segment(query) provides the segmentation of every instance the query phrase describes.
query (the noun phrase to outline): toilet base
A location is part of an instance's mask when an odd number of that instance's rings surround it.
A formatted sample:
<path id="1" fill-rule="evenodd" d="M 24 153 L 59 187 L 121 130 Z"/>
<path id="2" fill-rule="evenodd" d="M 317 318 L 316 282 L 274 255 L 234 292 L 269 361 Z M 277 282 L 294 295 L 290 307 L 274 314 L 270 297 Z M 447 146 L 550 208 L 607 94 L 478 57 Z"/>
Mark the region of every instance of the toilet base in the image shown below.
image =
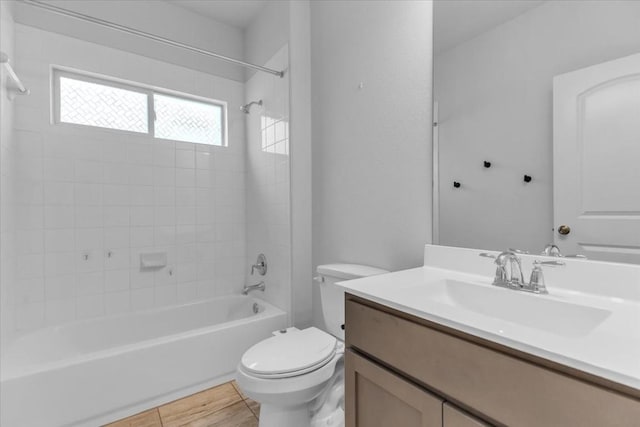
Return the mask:
<path id="1" fill-rule="evenodd" d="M 262 404 L 260 408 L 259 427 L 309 427 L 311 422 L 310 415 L 310 409 L 308 404 L 301 405 L 293 407 L 283 407 L 267 404 Z"/>

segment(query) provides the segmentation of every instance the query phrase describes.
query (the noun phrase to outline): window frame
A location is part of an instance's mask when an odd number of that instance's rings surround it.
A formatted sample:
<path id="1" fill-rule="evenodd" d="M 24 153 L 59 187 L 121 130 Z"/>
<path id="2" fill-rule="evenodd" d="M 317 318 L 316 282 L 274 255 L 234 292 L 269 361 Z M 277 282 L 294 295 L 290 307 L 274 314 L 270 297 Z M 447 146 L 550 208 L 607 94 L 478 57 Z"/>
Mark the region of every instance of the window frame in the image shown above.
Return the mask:
<path id="1" fill-rule="evenodd" d="M 51 122 L 55 125 L 120 133 L 155 140 L 194 144 L 222 148 L 228 147 L 228 103 L 224 101 L 144 84 L 90 72 L 83 71 L 61 66 L 51 66 Z M 61 121 L 61 104 L 60 81 L 62 77 L 130 91 L 147 95 L 147 132 L 140 132 L 83 124 L 65 122 Z M 156 117 L 154 99 L 155 94 L 207 104 L 221 108 L 221 145 L 161 138 L 155 136 L 155 125 Z"/>

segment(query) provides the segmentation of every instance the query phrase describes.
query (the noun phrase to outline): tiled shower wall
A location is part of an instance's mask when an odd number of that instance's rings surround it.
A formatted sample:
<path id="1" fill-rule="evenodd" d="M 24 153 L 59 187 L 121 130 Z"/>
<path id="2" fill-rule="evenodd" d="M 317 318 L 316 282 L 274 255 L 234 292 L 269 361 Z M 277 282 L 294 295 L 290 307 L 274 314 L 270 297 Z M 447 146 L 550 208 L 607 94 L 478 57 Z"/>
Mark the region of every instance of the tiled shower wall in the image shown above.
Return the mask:
<path id="1" fill-rule="evenodd" d="M 289 97 L 289 76 L 288 71 L 282 79 L 265 73 L 257 73 L 246 82 L 246 102 L 262 100 L 264 104 L 260 107 L 254 106 L 247 118 L 247 228 L 248 232 L 247 253 L 250 263 L 261 251 L 266 255 L 269 268 L 266 277 L 254 276 L 247 279 L 253 283 L 264 279 L 267 287 L 263 298 L 291 314 L 291 249 L 290 216 Z M 266 62 L 265 67 L 281 70 L 288 70 L 288 45 L 284 45 Z"/>
<path id="2" fill-rule="evenodd" d="M 0 70 L 0 338 L 0 349 L 4 347 L 5 340 L 9 340 L 13 329 L 13 313 L 11 309 L 11 301 L 4 296 L 10 293 L 9 288 L 14 281 L 15 261 L 15 208 L 14 176 L 17 170 L 15 166 L 16 146 L 12 137 L 13 129 L 14 102 L 8 98 L 7 76 L 4 65 Z M 9 2 L 0 2 L 0 50 L 9 56 L 10 60 L 14 59 L 14 26 Z"/>
<path id="3" fill-rule="evenodd" d="M 238 110 L 243 100 L 244 84 L 22 25 L 16 25 L 16 70 L 31 89 L 32 95 L 15 100 L 15 139 L 18 149 L 18 182 L 16 279 L 9 295 L 17 332 L 72 320 L 143 309 L 240 292 L 246 272 L 244 115 Z M 228 102 L 228 148 L 152 139 L 145 136 L 71 125 L 50 124 L 50 72 L 52 64 L 65 66 Z M 168 266 L 154 271 L 141 271 L 140 253 L 167 251 Z"/>

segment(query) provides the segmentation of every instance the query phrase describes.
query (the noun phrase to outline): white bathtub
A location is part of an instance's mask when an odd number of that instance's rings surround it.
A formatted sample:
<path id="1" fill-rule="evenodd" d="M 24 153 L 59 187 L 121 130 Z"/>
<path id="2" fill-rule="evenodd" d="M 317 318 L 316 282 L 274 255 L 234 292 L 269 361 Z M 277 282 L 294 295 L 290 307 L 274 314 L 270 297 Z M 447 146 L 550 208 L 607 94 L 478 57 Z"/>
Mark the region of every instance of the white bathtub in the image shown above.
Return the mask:
<path id="1" fill-rule="evenodd" d="M 0 368 L 0 424 L 4 427 L 20 427 L 97 426 L 190 394 L 231 379 L 242 353 L 253 344 L 269 336 L 271 332 L 286 327 L 286 312 L 252 297 L 230 296 L 179 306 L 77 322 L 39 330 L 18 339 L 3 350 Z M 254 303 L 258 309 L 254 314 Z"/>

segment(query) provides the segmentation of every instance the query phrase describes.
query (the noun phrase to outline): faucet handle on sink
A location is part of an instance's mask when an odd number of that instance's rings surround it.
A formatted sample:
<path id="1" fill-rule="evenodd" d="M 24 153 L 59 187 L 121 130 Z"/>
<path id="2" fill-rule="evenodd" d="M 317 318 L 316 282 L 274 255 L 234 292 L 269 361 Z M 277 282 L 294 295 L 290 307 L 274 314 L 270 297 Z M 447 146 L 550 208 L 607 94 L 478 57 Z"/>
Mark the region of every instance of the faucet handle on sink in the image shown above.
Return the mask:
<path id="1" fill-rule="evenodd" d="M 556 267 L 565 266 L 565 263 L 560 261 L 543 261 L 535 260 L 533 264 L 533 269 L 531 273 L 529 284 L 527 286 L 528 290 L 535 293 L 540 294 L 548 294 L 546 287 L 543 273 L 542 266 L 547 266 Z"/>

